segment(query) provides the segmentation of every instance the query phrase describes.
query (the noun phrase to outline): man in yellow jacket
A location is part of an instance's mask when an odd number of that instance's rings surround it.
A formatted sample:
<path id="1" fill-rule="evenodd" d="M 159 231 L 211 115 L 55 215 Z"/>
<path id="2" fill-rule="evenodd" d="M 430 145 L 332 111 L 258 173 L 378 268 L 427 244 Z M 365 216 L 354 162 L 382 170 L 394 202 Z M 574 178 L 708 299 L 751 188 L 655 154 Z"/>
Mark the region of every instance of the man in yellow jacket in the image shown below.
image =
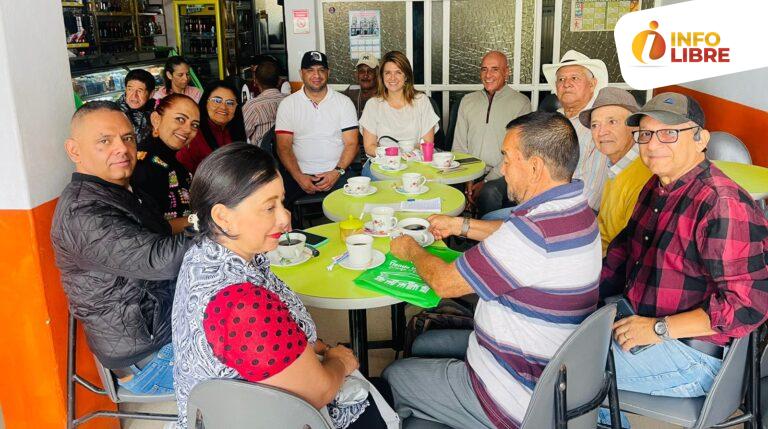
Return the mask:
<path id="1" fill-rule="evenodd" d="M 639 152 L 632 137 L 633 128 L 627 126 L 625 122 L 628 116 L 638 111 L 639 107 L 633 96 L 625 90 L 611 87 L 601 89 L 591 109 L 583 111 L 579 116 L 580 122 L 591 131 L 597 149 L 609 159 L 608 177 L 604 185 L 598 216 L 598 223 L 602 241 L 602 250 L 604 256 L 609 243 L 626 226 L 635 206 L 639 193 L 652 174 L 639 158 Z"/>

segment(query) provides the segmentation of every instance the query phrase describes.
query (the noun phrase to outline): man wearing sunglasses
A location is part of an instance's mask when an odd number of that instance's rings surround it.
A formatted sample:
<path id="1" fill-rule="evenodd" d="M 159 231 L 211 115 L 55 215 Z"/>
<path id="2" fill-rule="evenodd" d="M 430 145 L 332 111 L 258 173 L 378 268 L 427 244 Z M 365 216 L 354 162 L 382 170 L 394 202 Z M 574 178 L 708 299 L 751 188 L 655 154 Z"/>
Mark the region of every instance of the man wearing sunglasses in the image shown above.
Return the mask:
<path id="1" fill-rule="evenodd" d="M 765 321 L 768 310 L 768 269 L 765 264 L 768 247 L 768 222 L 748 193 L 707 160 L 704 154 L 711 134 L 705 129 L 704 112 L 693 98 L 678 93 L 662 93 L 650 100 L 641 110 L 627 118 L 626 125 L 639 128 L 632 136 L 639 145 L 641 159 L 654 175 L 640 193 L 637 204 L 628 225 L 609 245 L 601 277 L 601 296 L 622 293 L 636 314 L 615 322 L 613 334 L 620 347 L 614 349 L 618 388 L 624 390 L 671 397 L 695 397 L 707 395 L 731 340 L 747 335 Z"/>

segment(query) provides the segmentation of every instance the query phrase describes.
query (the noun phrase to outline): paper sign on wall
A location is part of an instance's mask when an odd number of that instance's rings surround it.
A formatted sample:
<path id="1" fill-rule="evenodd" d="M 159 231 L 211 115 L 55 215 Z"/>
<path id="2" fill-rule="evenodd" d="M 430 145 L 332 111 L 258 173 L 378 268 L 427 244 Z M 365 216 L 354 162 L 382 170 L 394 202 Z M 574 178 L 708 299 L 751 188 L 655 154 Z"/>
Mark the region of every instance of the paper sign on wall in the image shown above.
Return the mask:
<path id="1" fill-rule="evenodd" d="M 381 31 L 380 10 L 364 10 L 360 11 L 349 11 L 349 25 L 350 55 L 352 60 L 357 60 L 362 55 L 366 53 L 374 53 L 379 59 L 381 56 Z"/>
<path id="2" fill-rule="evenodd" d="M 572 0 L 570 28 L 570 32 L 601 31 L 612 31 L 620 17 L 630 12 L 640 11 L 641 7 L 640 0 Z"/>
<path id="3" fill-rule="evenodd" d="M 310 32 L 309 21 L 309 9 L 298 9 L 292 10 L 293 22 L 293 34 L 307 34 Z"/>

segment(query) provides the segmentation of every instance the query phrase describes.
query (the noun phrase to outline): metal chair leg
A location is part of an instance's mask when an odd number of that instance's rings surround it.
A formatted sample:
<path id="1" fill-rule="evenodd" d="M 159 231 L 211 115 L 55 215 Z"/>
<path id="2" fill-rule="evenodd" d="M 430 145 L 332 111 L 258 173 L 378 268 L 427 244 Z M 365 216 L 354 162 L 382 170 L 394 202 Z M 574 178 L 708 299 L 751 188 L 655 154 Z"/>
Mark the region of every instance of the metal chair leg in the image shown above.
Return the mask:
<path id="1" fill-rule="evenodd" d="M 73 429 L 74 425 L 75 401 L 75 381 L 74 377 L 75 371 L 76 332 L 76 323 L 73 315 L 69 314 L 68 323 L 68 342 L 67 365 L 67 429 Z"/>

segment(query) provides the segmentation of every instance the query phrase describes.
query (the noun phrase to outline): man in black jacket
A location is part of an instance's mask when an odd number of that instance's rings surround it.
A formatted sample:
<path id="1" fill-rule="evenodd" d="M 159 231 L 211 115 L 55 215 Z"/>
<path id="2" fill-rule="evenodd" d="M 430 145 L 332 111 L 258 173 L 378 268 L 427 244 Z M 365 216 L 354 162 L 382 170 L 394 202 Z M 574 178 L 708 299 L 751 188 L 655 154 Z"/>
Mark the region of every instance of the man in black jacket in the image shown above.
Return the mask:
<path id="1" fill-rule="evenodd" d="M 135 393 L 173 393 L 172 381 L 171 312 L 177 274 L 184 255 L 191 242 L 187 236 L 171 234 L 171 229 L 149 197 L 130 185 L 130 178 L 136 162 L 136 139 L 132 124 L 114 102 L 94 101 L 76 110 L 71 122 L 71 134 L 65 144 L 67 154 L 76 166 L 72 179 L 60 196 L 54 216 L 51 237 L 64 288 L 70 303 L 70 310 L 84 326 L 90 348 L 104 366 L 113 370 L 123 386 Z"/>

